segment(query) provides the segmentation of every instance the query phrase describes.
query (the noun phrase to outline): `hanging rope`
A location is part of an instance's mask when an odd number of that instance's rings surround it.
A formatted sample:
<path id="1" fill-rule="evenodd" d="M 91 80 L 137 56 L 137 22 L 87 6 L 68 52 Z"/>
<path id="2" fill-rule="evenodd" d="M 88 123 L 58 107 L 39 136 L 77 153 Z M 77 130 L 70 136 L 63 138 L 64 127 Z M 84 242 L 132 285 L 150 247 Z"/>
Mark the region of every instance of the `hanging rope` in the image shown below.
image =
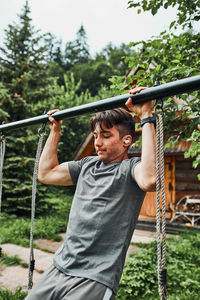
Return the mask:
<path id="1" fill-rule="evenodd" d="M 36 191 L 37 185 L 37 178 L 39 162 L 40 156 L 41 156 L 43 141 L 45 133 L 44 131 L 45 127 L 45 125 L 44 123 L 39 131 L 39 140 L 37 149 L 35 162 L 33 176 L 32 194 L 32 198 L 31 217 L 31 221 L 30 240 L 30 248 L 29 267 L 29 271 L 28 286 L 28 290 L 30 290 L 32 288 L 33 284 L 33 275 L 35 264 L 34 254 L 33 243 L 34 228 L 35 210 Z"/>
<path id="2" fill-rule="evenodd" d="M 1 212 L 2 195 L 2 185 L 3 171 L 3 167 L 5 152 L 5 141 L 4 136 L 1 136 L 0 139 L 0 214 Z"/>
<path id="3" fill-rule="evenodd" d="M 158 282 L 159 292 L 161 300 L 167 299 L 166 282 L 166 276 L 167 274 L 165 266 L 166 256 L 166 223 L 165 200 L 165 191 L 164 168 L 164 153 L 163 130 L 163 114 L 156 114 L 156 169 L 157 185 L 156 183 L 157 201 L 157 215 L 156 220 L 157 242 L 157 258 L 158 278 Z M 162 210 L 162 233 L 161 228 L 160 221 L 161 221 L 160 214 Z M 160 207 L 162 202 L 162 208 Z"/>
<path id="4" fill-rule="evenodd" d="M 6 145 L 5 141 L 4 136 L 1 136 L 0 139 L 0 215 L 1 213 L 2 196 L 2 185 L 3 171 L 3 167 L 5 152 L 5 143 Z M 1 258 L 2 252 L 2 248 L 0 246 L 0 260 Z"/>

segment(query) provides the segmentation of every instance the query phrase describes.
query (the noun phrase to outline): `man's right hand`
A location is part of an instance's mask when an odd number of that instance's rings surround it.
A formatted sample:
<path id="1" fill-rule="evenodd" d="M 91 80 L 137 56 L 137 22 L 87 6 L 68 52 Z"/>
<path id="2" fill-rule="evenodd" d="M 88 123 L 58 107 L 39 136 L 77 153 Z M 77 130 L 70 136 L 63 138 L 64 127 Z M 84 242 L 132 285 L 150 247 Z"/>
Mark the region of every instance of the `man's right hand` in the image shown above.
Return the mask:
<path id="1" fill-rule="evenodd" d="M 66 162 L 59 164 L 58 160 L 57 155 L 58 144 L 60 139 L 60 134 L 62 122 L 62 120 L 58 121 L 55 120 L 52 115 L 60 110 L 56 109 L 55 109 L 47 112 L 48 117 L 49 115 L 50 126 L 51 130 L 48 138 L 42 152 L 40 159 L 38 171 L 38 180 L 45 184 L 63 185 L 65 186 L 69 185 L 73 185 L 73 184 L 70 173 L 68 167 L 68 162 Z"/>
<path id="2" fill-rule="evenodd" d="M 48 110 L 47 115 L 49 115 L 50 117 L 49 118 L 51 131 L 58 132 L 62 131 L 61 130 L 62 122 L 63 122 L 62 120 L 56 121 L 53 117 L 50 116 L 52 115 L 60 110 L 56 109 L 54 109 L 49 111 Z"/>

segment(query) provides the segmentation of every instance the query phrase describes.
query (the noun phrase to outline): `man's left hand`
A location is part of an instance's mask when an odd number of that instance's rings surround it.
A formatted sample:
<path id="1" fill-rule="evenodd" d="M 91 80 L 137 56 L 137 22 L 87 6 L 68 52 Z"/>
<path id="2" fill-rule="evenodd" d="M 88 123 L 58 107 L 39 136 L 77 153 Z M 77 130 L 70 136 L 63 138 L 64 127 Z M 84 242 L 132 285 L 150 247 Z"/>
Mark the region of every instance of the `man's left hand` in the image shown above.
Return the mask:
<path id="1" fill-rule="evenodd" d="M 146 118 L 152 116 L 153 101 L 150 101 L 139 104 L 134 104 L 134 100 L 131 98 L 129 98 L 126 102 L 125 104 L 129 111 L 129 112 L 133 113 L 141 119 Z M 135 94 L 140 92 L 143 90 L 147 89 L 147 87 L 137 87 L 135 88 L 130 90 L 129 93 L 131 94 Z"/>

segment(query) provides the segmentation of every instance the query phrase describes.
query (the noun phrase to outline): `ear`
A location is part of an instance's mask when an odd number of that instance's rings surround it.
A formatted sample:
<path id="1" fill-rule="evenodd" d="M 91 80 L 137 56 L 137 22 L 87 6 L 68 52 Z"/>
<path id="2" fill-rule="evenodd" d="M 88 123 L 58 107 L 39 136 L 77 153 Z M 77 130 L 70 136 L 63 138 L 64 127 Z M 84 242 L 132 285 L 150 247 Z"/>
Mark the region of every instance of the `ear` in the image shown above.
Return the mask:
<path id="1" fill-rule="evenodd" d="M 128 148 L 131 144 L 132 143 L 132 139 L 131 135 L 125 135 L 123 138 L 123 143 L 124 147 Z"/>

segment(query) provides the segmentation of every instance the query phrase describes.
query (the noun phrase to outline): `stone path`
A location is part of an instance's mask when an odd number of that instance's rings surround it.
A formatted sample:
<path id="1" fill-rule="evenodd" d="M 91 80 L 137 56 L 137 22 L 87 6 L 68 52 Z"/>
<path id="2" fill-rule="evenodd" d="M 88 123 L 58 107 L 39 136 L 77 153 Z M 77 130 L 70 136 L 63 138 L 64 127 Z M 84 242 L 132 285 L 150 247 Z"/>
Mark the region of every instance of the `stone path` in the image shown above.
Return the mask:
<path id="1" fill-rule="evenodd" d="M 53 254 L 60 246 L 63 242 L 64 236 L 66 234 L 61 234 L 62 240 L 61 242 L 56 242 L 44 239 L 35 240 L 34 243 L 42 250 L 34 249 L 35 269 L 33 275 L 33 282 L 35 282 L 46 269 L 52 264 L 53 260 Z M 5 266 L 0 266 L 0 286 L 15 291 L 18 286 L 21 286 L 24 291 L 27 291 L 28 283 L 28 268 L 24 268 L 21 266 L 13 266 L 9 267 Z M 21 246 L 10 244 L 4 244 L 0 246 L 2 247 L 2 252 L 8 255 L 8 256 L 12 256 L 16 255 L 24 262 L 28 264 L 29 262 L 29 258 L 30 252 L 29 248 L 26 248 Z"/>
<path id="2" fill-rule="evenodd" d="M 0 287 L 5 288 L 10 290 L 15 291 L 18 286 L 23 287 L 21 288 L 25 291 L 27 291 L 28 281 L 28 269 L 20 266 L 15 266 L 11 267 L 0 267 Z M 33 278 L 33 282 L 34 282 L 38 280 L 41 274 L 36 271 L 34 271 Z"/>
<path id="3" fill-rule="evenodd" d="M 34 249 L 35 265 L 35 269 L 33 279 L 34 283 L 40 276 L 52 263 L 53 259 L 53 255 L 63 242 L 65 234 L 61 234 L 62 240 L 61 242 L 56 242 L 44 239 L 35 240 L 34 243 L 42 250 Z M 9 289 L 13 291 L 20 285 L 23 289 L 23 290 L 27 291 L 28 279 L 28 269 L 20 266 L 7 267 L 5 266 L 0 266 L 0 286 Z M 22 247 L 17 245 L 8 244 L 1 245 L 3 253 L 5 253 L 9 256 L 17 255 L 24 262 L 29 263 L 29 248 Z M 156 239 L 156 233 L 147 231 L 139 230 L 135 230 L 132 240 L 132 242 L 138 243 L 137 242 L 147 243 L 152 241 Z M 131 253 L 140 251 L 139 247 L 134 245 L 130 245 L 127 254 L 127 259 Z"/>
<path id="4" fill-rule="evenodd" d="M 35 266 L 35 270 L 39 273 L 43 273 L 52 263 L 53 259 L 53 255 L 52 253 L 48 253 L 37 249 L 34 249 Z M 5 252 L 8 256 L 12 256 L 16 255 L 24 262 L 29 263 L 29 257 L 30 253 L 29 248 L 27 248 L 17 245 L 7 244 L 3 244 L 2 246 L 2 250 L 4 254 Z"/>

